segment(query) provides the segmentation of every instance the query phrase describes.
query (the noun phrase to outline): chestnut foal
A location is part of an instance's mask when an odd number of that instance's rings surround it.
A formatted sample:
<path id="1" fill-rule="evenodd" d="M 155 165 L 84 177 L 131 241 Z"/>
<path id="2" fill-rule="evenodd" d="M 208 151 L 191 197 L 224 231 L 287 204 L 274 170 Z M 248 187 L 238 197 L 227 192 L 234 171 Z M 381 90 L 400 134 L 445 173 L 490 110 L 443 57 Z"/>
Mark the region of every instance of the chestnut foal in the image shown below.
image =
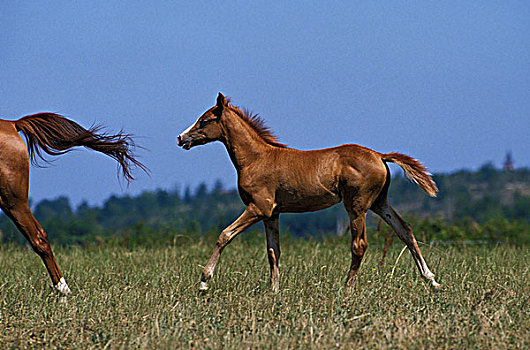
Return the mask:
<path id="1" fill-rule="evenodd" d="M 55 289 L 63 295 L 70 294 L 70 290 L 58 267 L 46 233 L 34 217 L 29 207 L 28 200 L 29 176 L 29 158 L 36 165 L 38 157 L 46 162 L 41 151 L 51 155 L 57 155 L 67 153 L 73 146 L 83 146 L 110 156 L 117 161 L 127 182 L 133 180 L 130 170 L 131 166 L 136 166 L 146 171 L 145 167 L 135 159 L 129 148 L 135 144 L 130 136 L 121 132 L 115 135 L 97 133 L 102 129 L 96 126 L 87 130 L 76 123 L 59 115 L 51 113 L 41 113 L 27 116 L 15 121 L 0 120 L 0 208 L 14 223 L 20 232 L 26 237 L 33 249 L 42 259 L 49 273 Z M 26 137 L 27 147 L 20 136 L 19 131 Z"/>
<path id="2" fill-rule="evenodd" d="M 342 201 L 349 216 L 352 239 L 351 247 L 352 259 L 345 285 L 350 288 L 355 281 L 367 244 L 365 222 L 367 210 L 371 209 L 389 224 L 408 248 L 422 276 L 436 288 L 440 287 L 422 256 L 410 226 L 395 212 L 388 202 L 387 195 L 390 183 L 390 173 L 386 162 L 392 162 L 401 166 L 407 176 L 431 196 L 436 196 L 437 187 L 424 166 L 417 160 L 399 153 L 382 154 L 362 146 L 350 144 L 320 150 L 302 151 L 290 148 L 280 143 L 259 117 L 231 105 L 229 100 L 219 93 L 216 105 L 208 110 L 193 124 L 177 137 L 177 144 L 185 149 L 215 141 L 221 141 L 225 146 L 236 169 L 238 177 L 238 192 L 247 207 L 240 217 L 220 233 L 212 255 L 203 271 L 199 289 L 206 290 L 222 251 L 237 235 L 254 224 L 263 220 L 265 228 L 270 269 L 270 283 L 273 291 L 279 291 L 279 276 L 278 261 L 280 257 L 279 236 L 279 214 L 315 211 L 329 207 Z"/>

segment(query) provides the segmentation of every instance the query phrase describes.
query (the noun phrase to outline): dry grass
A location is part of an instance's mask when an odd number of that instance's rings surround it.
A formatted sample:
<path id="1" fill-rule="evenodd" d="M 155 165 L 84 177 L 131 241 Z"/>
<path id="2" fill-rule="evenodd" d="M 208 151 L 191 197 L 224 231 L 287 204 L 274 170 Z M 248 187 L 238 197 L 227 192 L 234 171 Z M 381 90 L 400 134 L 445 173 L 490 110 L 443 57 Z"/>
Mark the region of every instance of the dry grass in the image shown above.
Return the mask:
<path id="1" fill-rule="evenodd" d="M 392 278 L 390 274 L 400 249 L 399 245 L 391 249 L 384 266 L 378 267 L 381 250 L 369 248 L 354 294 L 346 294 L 342 287 L 349 261 L 348 240 L 340 239 L 319 242 L 302 240 L 285 242 L 282 248 L 281 273 L 281 293 L 274 295 L 268 292 L 268 267 L 264 240 L 238 239 L 226 249 L 207 295 L 199 295 L 196 290 L 200 273 L 199 265 L 207 262 L 213 243 L 200 240 L 172 248 L 126 250 L 115 247 L 57 249 L 56 255 L 73 292 L 66 303 L 61 303 L 48 284 L 48 277 L 39 259 L 26 249 L 11 247 L 0 248 L 0 343 L 3 348 L 146 348 L 150 349 L 167 348 L 344 348 L 448 348 L 526 348 L 530 347 L 529 282 L 530 255 L 528 247 L 491 246 L 423 248 L 424 255 L 444 287 L 441 292 L 433 292 L 421 281 L 408 251 L 400 260 Z"/>

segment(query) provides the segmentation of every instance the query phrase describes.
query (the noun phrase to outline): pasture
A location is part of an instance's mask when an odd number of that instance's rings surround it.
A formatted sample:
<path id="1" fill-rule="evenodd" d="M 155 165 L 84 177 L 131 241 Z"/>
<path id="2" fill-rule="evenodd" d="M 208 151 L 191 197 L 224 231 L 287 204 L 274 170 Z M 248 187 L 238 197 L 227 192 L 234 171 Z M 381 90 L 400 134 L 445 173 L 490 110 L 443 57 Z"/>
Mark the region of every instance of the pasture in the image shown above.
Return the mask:
<path id="1" fill-rule="evenodd" d="M 215 239 L 207 236 L 201 239 L 177 238 L 172 247 L 126 248 L 117 244 L 86 247 L 55 247 L 56 257 L 72 290 L 67 302 L 61 302 L 53 289 L 40 259 L 27 248 L 16 246 L 0 246 L 0 341 L 2 348 L 139 348 L 143 349 L 174 348 L 313 348 L 318 349 L 349 348 L 528 348 L 530 344 L 530 319 L 528 298 L 530 294 L 530 257 L 528 245 L 515 246 L 500 245 L 421 247 L 424 255 L 442 285 L 442 291 L 434 291 L 421 279 L 408 250 L 398 259 L 402 244 L 394 244 L 383 264 L 379 265 L 382 250 L 373 245 L 367 250 L 353 294 L 344 293 L 343 286 L 350 262 L 349 237 L 314 240 L 283 240 L 280 267 L 280 293 L 269 293 L 269 270 L 264 234 L 253 232 L 242 235 L 225 250 L 206 295 L 197 292 L 201 269 L 210 255 Z"/>

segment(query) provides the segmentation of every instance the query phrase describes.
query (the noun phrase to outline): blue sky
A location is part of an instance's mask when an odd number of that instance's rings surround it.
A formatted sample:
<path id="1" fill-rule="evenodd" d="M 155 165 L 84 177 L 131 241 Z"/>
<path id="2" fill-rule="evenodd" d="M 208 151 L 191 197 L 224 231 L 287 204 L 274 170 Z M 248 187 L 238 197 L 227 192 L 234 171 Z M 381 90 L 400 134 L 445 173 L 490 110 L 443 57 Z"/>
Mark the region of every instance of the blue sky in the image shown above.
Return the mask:
<path id="1" fill-rule="evenodd" d="M 322 148 L 345 143 L 358 143 L 382 152 L 399 151 L 421 159 L 433 172 L 450 172 L 461 168 L 476 169 L 489 160 L 499 167 L 507 150 L 511 150 L 517 166 L 530 166 L 528 134 L 530 130 L 530 7 L 528 1 L 478 2 L 408 2 L 404 5 L 389 1 L 343 2 L 270 1 L 198 2 L 31 1 L 33 2 L 0 2 L 0 118 L 13 119 L 41 111 L 52 111 L 68 116 L 84 126 L 102 122 L 112 130 L 123 129 L 138 136 L 137 143 L 149 149 L 136 152 L 153 173 L 150 177 L 138 172 L 137 180 L 128 188 L 117 181 L 115 164 L 110 158 L 82 149 L 57 158 L 51 168 L 32 168 L 30 194 L 34 201 L 66 195 L 76 204 L 85 199 L 96 205 L 111 195 L 136 195 L 144 190 L 181 188 L 221 179 L 227 188 L 235 187 L 235 172 L 221 143 L 194 148 L 187 152 L 175 147 L 175 137 L 214 103 L 218 91 L 232 97 L 234 104 L 252 109 L 263 117 L 283 142 L 300 149 Z"/>

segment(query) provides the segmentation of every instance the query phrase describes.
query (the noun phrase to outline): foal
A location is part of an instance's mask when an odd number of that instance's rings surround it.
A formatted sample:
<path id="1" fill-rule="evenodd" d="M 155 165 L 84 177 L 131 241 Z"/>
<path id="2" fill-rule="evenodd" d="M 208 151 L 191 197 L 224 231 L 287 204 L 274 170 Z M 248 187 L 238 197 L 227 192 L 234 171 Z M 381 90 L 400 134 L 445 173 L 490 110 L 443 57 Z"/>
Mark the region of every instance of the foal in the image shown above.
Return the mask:
<path id="1" fill-rule="evenodd" d="M 130 136 L 121 132 L 113 135 L 98 132 L 102 129 L 97 126 L 87 130 L 76 123 L 59 115 L 51 113 L 41 113 L 27 116 L 15 121 L 0 120 L 0 208 L 14 223 L 20 232 L 26 237 L 33 249 L 42 259 L 49 273 L 55 289 L 65 296 L 70 290 L 58 267 L 48 240 L 48 236 L 34 217 L 29 207 L 28 200 L 29 176 L 29 159 L 36 163 L 38 157 L 45 161 L 42 152 L 52 155 L 66 154 L 73 146 L 83 146 L 107 155 L 116 160 L 121 168 L 124 177 L 128 183 L 133 179 L 130 170 L 131 166 L 136 166 L 147 172 L 147 168 L 134 158 L 130 148 L 134 143 Z M 20 132 L 25 136 L 27 143 L 27 148 L 19 133 Z"/>
<path id="2" fill-rule="evenodd" d="M 215 141 L 221 141 L 225 146 L 236 169 L 238 177 L 238 192 L 247 207 L 240 217 L 220 233 L 212 255 L 203 271 L 199 289 L 206 290 L 222 251 L 237 235 L 254 224 L 263 220 L 266 234 L 271 287 L 274 292 L 279 291 L 279 276 L 278 261 L 280 257 L 279 236 L 279 214 L 315 211 L 329 207 L 342 201 L 349 216 L 352 238 L 351 248 L 352 258 L 345 285 L 350 288 L 355 281 L 367 244 L 365 222 L 367 210 L 371 209 L 389 224 L 408 248 L 422 276 L 436 288 L 440 287 L 422 256 L 410 226 L 396 213 L 387 201 L 387 195 L 390 183 L 390 173 L 386 162 L 392 162 L 401 166 L 407 176 L 431 196 L 436 196 L 437 187 L 424 166 L 417 160 L 399 153 L 382 154 L 362 146 L 349 144 L 320 150 L 304 151 L 289 148 L 280 143 L 259 117 L 231 105 L 229 100 L 219 93 L 216 105 L 208 110 L 193 124 L 177 137 L 177 144 L 185 149 Z"/>

